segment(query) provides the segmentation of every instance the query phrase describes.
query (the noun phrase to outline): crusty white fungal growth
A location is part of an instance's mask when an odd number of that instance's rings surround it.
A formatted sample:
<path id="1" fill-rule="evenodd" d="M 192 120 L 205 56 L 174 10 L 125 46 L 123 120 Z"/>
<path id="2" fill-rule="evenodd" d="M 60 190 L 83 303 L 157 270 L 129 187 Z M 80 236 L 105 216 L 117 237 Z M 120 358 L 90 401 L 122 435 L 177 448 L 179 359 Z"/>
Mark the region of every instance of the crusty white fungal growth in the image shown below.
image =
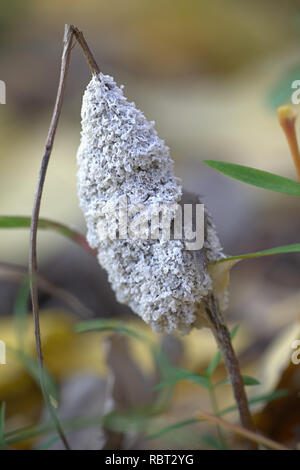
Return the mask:
<path id="1" fill-rule="evenodd" d="M 203 249 L 197 253 L 186 250 L 184 239 L 118 239 L 108 236 L 104 238 L 99 236 L 99 227 L 105 223 L 112 224 L 111 218 L 103 209 L 105 205 L 112 205 L 122 197 L 127 196 L 128 206 L 142 204 L 146 207 L 155 204 L 178 203 L 182 197 L 182 188 L 180 180 L 173 175 L 173 163 L 167 146 L 158 136 L 154 128 L 154 123 L 147 121 L 143 113 L 124 97 L 122 89 L 117 86 L 112 77 L 101 74 L 97 77 L 93 77 L 84 94 L 82 109 L 82 126 L 81 141 L 77 156 L 78 164 L 78 189 L 80 204 L 87 222 L 87 238 L 90 245 L 98 250 L 98 258 L 101 265 L 107 272 L 109 280 L 119 302 L 127 304 L 156 331 L 170 331 L 177 330 L 183 333 L 189 332 L 192 327 L 200 327 L 206 324 L 205 318 L 204 299 L 213 292 L 213 282 L 207 270 L 207 264 L 222 257 L 222 249 L 209 215 L 205 216 L 205 241 Z M 226 295 L 219 297 L 222 308 L 226 302 Z"/>

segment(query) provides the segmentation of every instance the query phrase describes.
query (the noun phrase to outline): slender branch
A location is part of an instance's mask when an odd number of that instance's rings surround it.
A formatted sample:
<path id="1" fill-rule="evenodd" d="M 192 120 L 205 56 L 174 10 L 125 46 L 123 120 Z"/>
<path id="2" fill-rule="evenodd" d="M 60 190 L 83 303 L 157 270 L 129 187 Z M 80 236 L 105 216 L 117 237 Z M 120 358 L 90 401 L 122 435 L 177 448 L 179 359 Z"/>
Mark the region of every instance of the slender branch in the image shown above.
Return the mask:
<path id="1" fill-rule="evenodd" d="M 239 364 L 232 345 L 229 331 L 223 319 L 216 299 L 215 299 L 213 295 L 208 299 L 206 311 L 209 323 L 218 345 L 222 353 L 227 371 L 232 385 L 233 391 L 238 407 L 241 423 L 243 427 L 251 431 L 255 431 L 255 429 L 249 409 L 243 381 L 240 370 Z M 252 441 L 251 443 L 251 448 L 255 448 Z"/>
<path id="2" fill-rule="evenodd" d="M 96 61 L 84 37 L 82 32 L 76 27 L 72 25 L 70 25 L 70 26 L 75 37 L 77 41 L 81 47 L 88 64 L 91 71 L 92 75 L 97 75 L 101 72 Z"/>
<path id="3" fill-rule="evenodd" d="M 60 77 L 56 100 L 49 130 L 46 142 L 44 155 L 42 160 L 34 202 L 31 222 L 30 237 L 29 266 L 30 285 L 33 313 L 37 353 L 40 370 L 41 387 L 47 406 L 52 418 L 56 423 L 57 430 L 64 444 L 66 449 L 70 449 L 68 442 L 60 426 L 51 404 L 49 398 L 45 385 L 43 369 L 43 358 L 40 329 L 37 278 L 38 267 L 37 264 L 37 232 L 41 201 L 42 194 L 48 165 L 53 145 L 63 101 L 63 97 L 66 84 L 66 79 L 69 66 L 73 37 L 72 29 L 68 24 L 65 28 L 64 41 L 64 46 L 62 55 Z"/>
<path id="4" fill-rule="evenodd" d="M 205 420 L 214 424 L 218 425 L 222 427 L 230 430 L 241 436 L 245 437 L 255 443 L 260 444 L 268 448 L 276 450 L 292 450 L 287 447 L 262 435 L 249 430 L 235 424 L 233 424 L 223 419 L 213 415 L 210 413 L 200 410 L 197 414 L 197 418 L 201 420 Z"/>
<path id="5" fill-rule="evenodd" d="M 77 28 L 72 25 L 66 25 L 65 28 L 63 53 L 62 53 L 60 77 L 59 82 L 56 100 L 49 129 L 39 175 L 34 201 L 30 229 L 29 271 L 32 304 L 37 354 L 40 370 L 41 387 L 47 407 L 54 422 L 57 430 L 64 444 L 66 449 L 70 449 L 68 442 L 61 427 L 52 405 L 46 389 L 44 378 L 43 357 L 39 316 L 39 310 L 37 280 L 38 267 L 37 262 L 37 231 L 39 223 L 39 217 L 41 201 L 46 174 L 52 150 L 55 136 L 62 107 L 64 94 L 72 47 L 73 36 L 75 36 L 82 49 L 91 71 L 93 75 L 99 75 L 99 68 L 88 46 L 82 33 Z"/>
<path id="6" fill-rule="evenodd" d="M 69 308 L 77 313 L 77 315 L 85 319 L 94 317 L 94 313 L 88 308 L 74 295 L 72 293 L 65 290 L 57 287 L 50 282 L 39 273 L 36 278 L 39 288 L 50 295 L 60 300 L 70 307 Z M 0 279 L 17 283 L 23 282 L 27 275 L 28 271 L 25 267 L 17 265 L 6 263 L 0 262 Z"/>

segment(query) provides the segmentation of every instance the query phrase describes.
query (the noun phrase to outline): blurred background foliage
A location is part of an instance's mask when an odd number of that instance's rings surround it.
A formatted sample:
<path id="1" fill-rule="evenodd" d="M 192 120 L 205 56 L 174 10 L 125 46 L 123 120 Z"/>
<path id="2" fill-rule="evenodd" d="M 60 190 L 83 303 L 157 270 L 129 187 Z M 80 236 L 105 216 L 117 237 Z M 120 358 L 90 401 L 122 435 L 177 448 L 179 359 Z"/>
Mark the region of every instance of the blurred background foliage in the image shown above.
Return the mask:
<path id="1" fill-rule="evenodd" d="M 249 165 L 289 177 L 295 177 L 287 146 L 276 119 L 276 106 L 290 102 L 292 80 L 300 79 L 300 6 L 298 0 L 209 0 L 109 0 L 61 1 L 11 0 L 0 4 L 0 79 L 7 83 L 7 105 L 0 105 L 0 215 L 30 215 L 38 171 L 57 88 L 64 23 L 73 23 L 83 30 L 102 71 L 112 75 L 125 86 L 125 93 L 157 126 L 158 133 L 170 146 L 177 174 L 187 189 L 199 193 L 212 213 L 226 252 L 232 254 L 255 251 L 278 245 L 299 242 L 300 221 L 298 201 L 293 198 L 248 187 L 216 173 L 201 163 L 203 159 L 217 159 Z M 300 298 L 300 255 L 285 255 L 242 263 L 232 273 L 230 308 L 228 314 L 230 322 L 244 324 L 242 364 L 264 382 L 265 370 L 260 371 L 261 355 L 292 325 L 298 325 Z M 73 50 L 64 106 L 45 187 L 41 215 L 75 227 L 84 233 L 85 229 L 76 194 L 76 153 L 80 136 L 80 110 L 82 94 L 91 76 L 77 45 Z M 114 317 L 130 313 L 128 309 L 116 303 L 107 283 L 105 275 L 90 256 L 55 234 L 39 232 L 39 251 L 40 271 L 53 285 L 75 295 L 95 316 Z M 61 312 L 67 306 L 48 292 L 40 290 L 41 309 L 55 309 L 56 315 L 46 315 L 44 335 L 53 331 L 54 348 L 49 350 L 50 367 L 58 381 L 76 370 L 90 373 L 89 364 L 75 355 L 71 329 L 64 333 L 69 348 L 54 343 L 69 322 Z M 16 400 L 11 394 L 16 382 L 7 380 L 8 366 L 0 366 L 0 397 L 7 400 L 12 426 L 40 417 L 40 403 L 37 412 L 28 396 L 29 384 L 25 381 Z M 27 264 L 29 235 L 28 230 L 0 231 L 0 262 Z M 210 335 L 203 331 L 195 333 L 197 340 L 184 339 L 183 348 L 192 348 L 188 355 L 182 353 L 181 364 L 198 371 L 212 358 L 215 346 L 204 347 Z M 3 316 L 3 331 L 14 327 L 8 316 L 14 309 L 18 282 L 2 272 L 0 283 L 0 312 Z M 181 385 L 176 396 L 178 401 L 177 417 L 195 402 L 206 410 L 210 406 L 192 385 Z M 272 365 L 274 389 L 286 364 L 279 369 Z M 295 440 L 292 425 L 281 440 L 288 442 Z M 101 342 L 97 335 L 90 340 L 96 349 Z M 63 351 L 59 371 L 54 362 L 59 360 L 57 351 Z M 95 363 L 95 349 L 91 346 L 91 363 Z M 286 342 L 285 355 L 290 355 L 290 345 Z M 101 375 L 102 371 L 95 367 L 92 372 Z M 222 396 L 225 402 L 229 400 L 227 391 Z M 147 369 L 146 355 L 142 368 Z M 135 351 L 133 357 L 144 358 Z"/>

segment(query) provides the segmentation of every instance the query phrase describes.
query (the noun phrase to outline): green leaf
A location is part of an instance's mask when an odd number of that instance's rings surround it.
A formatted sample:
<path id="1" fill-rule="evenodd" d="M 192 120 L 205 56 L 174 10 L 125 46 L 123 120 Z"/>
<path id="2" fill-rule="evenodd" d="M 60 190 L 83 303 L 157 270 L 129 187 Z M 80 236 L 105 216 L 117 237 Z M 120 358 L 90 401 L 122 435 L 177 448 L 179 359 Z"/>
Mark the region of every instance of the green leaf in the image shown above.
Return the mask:
<path id="1" fill-rule="evenodd" d="M 28 373 L 33 379 L 40 388 L 40 376 L 41 372 L 40 367 L 37 361 L 26 354 L 22 351 L 10 347 L 6 348 L 17 357 L 23 364 Z M 49 372 L 45 369 L 43 370 L 44 376 L 44 381 L 46 388 L 46 390 L 52 402 L 58 402 L 59 394 L 57 386 L 53 378 Z"/>
<path id="2" fill-rule="evenodd" d="M 31 217 L 15 216 L 0 216 L 0 228 L 30 228 L 31 222 Z M 42 229 L 50 229 L 58 232 L 70 238 L 73 238 L 75 232 L 71 229 L 63 224 L 46 219 L 39 219 L 38 227 Z"/>
<path id="3" fill-rule="evenodd" d="M 207 367 L 205 373 L 206 376 L 210 378 L 211 377 L 218 366 L 221 359 L 221 353 L 218 351 L 215 355 L 210 363 Z"/>
<path id="4" fill-rule="evenodd" d="M 95 254 L 94 250 L 89 246 L 84 236 L 78 232 L 67 226 L 63 224 L 46 219 L 40 218 L 38 222 L 38 229 L 44 229 L 51 230 L 65 236 L 73 241 L 77 243 L 82 247 L 93 254 Z M 30 228 L 31 222 L 31 217 L 13 216 L 0 216 L 0 228 L 8 229 L 25 228 Z"/>
<path id="5" fill-rule="evenodd" d="M 148 425 L 150 421 L 156 413 L 155 407 L 151 406 L 140 406 L 128 408 L 123 410 L 115 410 L 108 414 L 103 417 L 103 426 L 104 428 L 120 432 L 131 432 L 129 431 L 138 432 L 144 432 Z"/>
<path id="6" fill-rule="evenodd" d="M 232 342 L 236 336 L 239 329 L 239 325 L 236 325 L 232 330 L 230 334 L 230 335 Z"/>
<path id="7" fill-rule="evenodd" d="M 199 422 L 200 421 L 194 418 L 178 422 L 174 424 L 167 426 L 156 432 L 147 436 L 146 435 L 146 440 L 156 439 L 161 437 L 168 433 L 186 426 Z"/>
<path id="8" fill-rule="evenodd" d="M 260 382 L 256 379 L 250 376 L 242 376 L 243 380 L 245 386 L 251 386 L 260 385 Z"/>
<path id="9" fill-rule="evenodd" d="M 211 378 L 211 377 L 216 369 L 221 359 L 221 353 L 218 351 L 215 355 L 210 363 L 207 367 L 205 372 L 205 376 L 209 378 Z M 238 331 L 239 327 L 239 325 L 236 325 L 233 329 L 230 335 L 232 340 L 234 339 Z"/>
<path id="10" fill-rule="evenodd" d="M 56 427 L 51 420 L 49 423 L 40 425 L 32 426 L 28 426 L 12 431 L 6 433 L 5 436 L 7 444 L 11 445 L 23 442 L 27 440 L 55 433 Z M 78 417 L 69 419 L 62 422 L 64 428 L 67 428 L 67 435 L 71 432 L 87 428 L 93 426 L 97 425 L 98 426 L 102 424 L 104 418 L 102 414 L 101 416 L 83 417 Z"/>
<path id="11" fill-rule="evenodd" d="M 248 404 L 251 405 L 258 403 L 264 402 L 268 402 L 284 397 L 288 395 L 288 390 L 287 390 L 281 389 L 283 390 L 278 390 L 271 393 L 252 398 L 248 400 Z M 238 406 L 234 405 L 220 411 L 217 416 L 222 416 L 236 410 Z"/>
<path id="12" fill-rule="evenodd" d="M 153 390 L 158 390 L 170 385 L 174 385 L 178 382 L 184 380 L 188 380 L 197 384 L 207 389 L 211 388 L 210 387 L 210 382 L 205 376 L 191 372 L 185 369 L 173 368 L 170 372 L 170 377 L 164 380 L 155 386 L 154 385 Z"/>
<path id="13" fill-rule="evenodd" d="M 37 450 L 47 450 L 54 444 L 60 440 L 60 436 L 56 436 L 46 441 L 42 444 L 36 448 L 34 449 Z M 66 435 L 68 434 L 67 432 Z"/>
<path id="14" fill-rule="evenodd" d="M 251 386 L 260 385 L 260 382 L 254 378 L 252 377 L 246 376 L 242 376 L 244 385 L 247 386 Z M 220 386 L 222 385 L 229 384 L 231 383 L 229 379 L 225 379 L 215 384 L 215 388 Z"/>
<path id="15" fill-rule="evenodd" d="M 105 319 L 92 319 L 94 320 L 89 320 L 79 323 L 75 325 L 75 332 L 79 333 L 83 333 L 95 331 L 103 332 L 106 331 L 110 331 L 127 335 L 131 336 L 139 340 L 143 341 L 148 340 L 144 336 L 137 332 L 133 329 L 127 327 L 118 321 L 109 320 Z"/>
<path id="16" fill-rule="evenodd" d="M 217 450 L 224 450 L 224 446 L 216 439 L 213 436 L 209 435 L 205 435 L 201 437 L 201 442 Z"/>
<path id="17" fill-rule="evenodd" d="M 205 160 L 204 162 L 212 168 L 232 178 L 253 186 L 260 187 L 260 188 L 285 194 L 295 196 L 300 196 L 300 183 L 278 175 L 246 166 L 230 163 L 212 160 Z"/>
<path id="18" fill-rule="evenodd" d="M 224 259 L 222 259 L 216 262 L 217 263 L 223 263 L 221 262 L 232 260 L 257 258 L 267 256 L 280 254 L 284 254 L 300 252 L 300 243 L 295 243 L 297 244 L 286 245 L 265 250 L 253 253 L 251 253 L 239 255 L 230 256 Z"/>
<path id="19" fill-rule="evenodd" d="M 5 439 L 5 416 L 6 406 L 6 402 L 2 402 L 0 413 L 0 447 L 2 448 L 6 448 L 8 447 Z"/>

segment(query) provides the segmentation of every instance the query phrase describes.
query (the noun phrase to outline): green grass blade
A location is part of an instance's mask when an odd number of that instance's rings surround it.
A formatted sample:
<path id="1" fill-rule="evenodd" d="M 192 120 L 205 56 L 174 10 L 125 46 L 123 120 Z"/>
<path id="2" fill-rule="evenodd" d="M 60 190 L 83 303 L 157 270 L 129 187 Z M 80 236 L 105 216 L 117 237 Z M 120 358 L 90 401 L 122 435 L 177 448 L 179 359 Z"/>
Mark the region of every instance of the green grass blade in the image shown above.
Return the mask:
<path id="1" fill-rule="evenodd" d="M 43 450 L 47 450 L 54 444 L 60 440 L 60 436 L 56 436 L 48 440 L 42 444 L 38 447 L 33 450 L 39 451 Z M 66 435 L 68 434 L 67 432 Z"/>
<path id="2" fill-rule="evenodd" d="M 230 256 L 224 259 L 222 259 L 216 262 L 217 263 L 221 263 L 225 261 L 233 260 L 257 258 L 261 257 L 274 255 L 283 254 L 295 253 L 300 252 L 300 243 L 296 243 L 296 244 L 287 245 L 276 247 L 258 252 L 239 255 Z"/>
<path id="3" fill-rule="evenodd" d="M 256 379 L 252 377 L 248 376 L 242 376 L 243 380 L 245 386 L 253 386 L 260 385 L 260 382 Z"/>
<path id="4" fill-rule="evenodd" d="M 202 443 L 211 447 L 217 450 L 227 450 L 219 441 L 212 436 L 210 435 L 205 435 L 201 437 L 201 441 Z"/>
<path id="5" fill-rule="evenodd" d="M 31 217 L 21 216 L 0 216 L 0 228 L 30 228 L 31 222 Z M 62 224 L 46 219 L 41 218 L 39 221 L 38 227 L 42 229 L 48 229 L 56 231 L 70 238 L 73 238 L 75 232 L 68 227 Z"/>
<path id="6" fill-rule="evenodd" d="M 42 437 L 48 435 L 53 435 L 56 431 L 55 425 L 51 422 L 40 425 L 32 426 L 28 426 L 14 430 L 14 431 L 7 432 L 5 436 L 7 444 L 11 445 L 23 442 L 29 439 L 37 438 Z M 101 416 L 83 417 L 72 418 L 62 421 L 63 426 L 67 430 L 66 434 L 70 434 L 71 432 L 79 430 L 88 428 L 95 425 L 100 426 L 105 418 L 102 414 Z"/>
<path id="7" fill-rule="evenodd" d="M 89 246 L 84 236 L 78 232 L 63 224 L 47 219 L 40 218 L 38 222 L 38 229 L 45 229 L 54 231 L 70 239 L 78 244 L 86 250 L 95 255 L 95 251 Z M 31 222 L 31 217 L 15 216 L 0 216 L 0 228 L 7 229 L 30 228 Z"/>
<path id="8" fill-rule="evenodd" d="M 220 362 L 221 358 L 221 353 L 218 351 L 214 356 L 207 368 L 206 367 L 205 375 L 210 378 L 211 377 L 218 366 Z"/>
<path id="9" fill-rule="evenodd" d="M 192 418 L 187 420 L 181 421 L 176 423 L 165 427 L 158 431 L 147 436 L 146 435 L 146 440 L 150 440 L 159 438 L 173 431 L 192 424 L 199 422 L 200 421 L 194 418 Z"/>
<path id="10" fill-rule="evenodd" d="M 6 406 L 6 402 L 2 402 L 0 413 L 0 446 L 3 450 L 4 449 L 8 447 L 5 438 L 5 418 Z"/>
<path id="11" fill-rule="evenodd" d="M 7 347 L 8 351 L 14 354 L 23 364 L 28 373 L 40 388 L 40 368 L 38 362 L 34 359 L 22 351 L 9 347 Z M 44 383 L 45 383 L 48 395 L 50 396 L 53 402 L 58 402 L 59 396 L 58 388 L 53 378 L 49 372 L 44 368 Z"/>
<path id="12" fill-rule="evenodd" d="M 254 378 L 249 376 L 242 376 L 244 385 L 247 386 L 251 386 L 260 385 L 260 382 Z M 231 384 L 230 380 L 228 379 L 224 379 L 226 380 L 223 380 L 214 385 L 215 389 L 216 388 L 223 385 L 230 384 Z"/>
<path id="13" fill-rule="evenodd" d="M 268 402 L 284 397 L 288 395 L 288 390 L 277 390 L 277 391 L 267 394 L 252 398 L 248 400 L 248 404 L 251 405 L 258 403 L 264 402 Z M 236 410 L 238 406 L 234 405 L 220 411 L 217 416 L 222 416 Z"/>
<path id="14" fill-rule="evenodd" d="M 191 372 L 185 369 L 174 368 L 170 370 L 170 376 L 155 386 L 154 385 L 153 390 L 158 390 L 168 386 L 173 385 L 183 380 L 188 380 L 201 386 L 207 389 L 210 389 L 210 384 L 209 380 L 205 376 Z"/>
<path id="15" fill-rule="evenodd" d="M 294 196 L 300 196 L 300 183 L 278 175 L 246 166 L 214 160 L 204 160 L 204 162 L 212 168 L 232 178 L 250 185 L 264 189 L 281 193 Z"/>
<path id="16" fill-rule="evenodd" d="M 125 326 L 121 323 L 119 321 L 115 321 L 106 319 L 92 319 L 94 320 L 89 320 L 76 324 L 74 328 L 76 333 L 83 333 L 97 331 L 101 332 L 110 331 L 117 333 L 125 334 L 126 335 L 131 336 L 139 340 L 143 341 L 147 340 L 145 337 L 133 329 Z"/>

